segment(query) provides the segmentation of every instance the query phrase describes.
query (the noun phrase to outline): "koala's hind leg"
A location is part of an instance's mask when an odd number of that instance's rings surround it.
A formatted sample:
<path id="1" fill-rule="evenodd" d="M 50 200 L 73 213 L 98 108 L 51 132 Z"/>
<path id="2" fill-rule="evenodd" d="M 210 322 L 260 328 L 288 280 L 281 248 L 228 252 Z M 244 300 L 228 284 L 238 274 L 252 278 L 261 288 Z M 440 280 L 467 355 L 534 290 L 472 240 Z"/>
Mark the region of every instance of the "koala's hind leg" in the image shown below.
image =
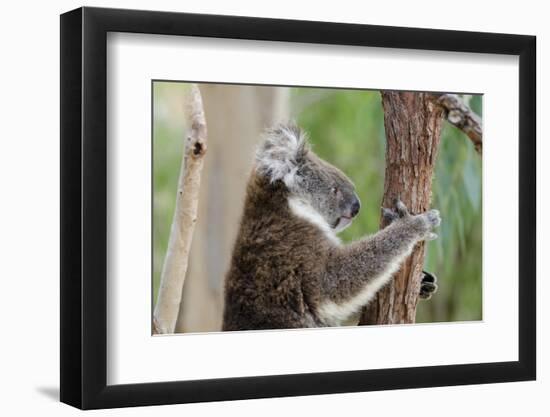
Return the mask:
<path id="1" fill-rule="evenodd" d="M 433 274 L 429 273 L 426 271 L 422 271 L 423 277 L 421 283 L 419 298 L 426 300 L 430 299 L 435 292 L 437 292 L 438 287 L 437 282 L 437 277 Z"/>

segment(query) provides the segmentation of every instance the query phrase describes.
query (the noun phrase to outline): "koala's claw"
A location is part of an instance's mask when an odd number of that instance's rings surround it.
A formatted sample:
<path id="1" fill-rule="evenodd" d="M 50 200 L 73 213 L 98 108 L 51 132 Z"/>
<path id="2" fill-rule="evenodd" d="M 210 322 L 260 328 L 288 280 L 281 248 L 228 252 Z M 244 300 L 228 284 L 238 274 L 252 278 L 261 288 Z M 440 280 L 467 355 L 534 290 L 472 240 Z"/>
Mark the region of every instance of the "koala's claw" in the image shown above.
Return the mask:
<path id="1" fill-rule="evenodd" d="M 381 207 L 382 213 L 383 218 L 387 224 L 391 223 L 401 218 L 409 217 L 410 215 L 408 210 L 406 206 L 403 202 L 398 199 L 394 200 L 394 207 L 393 209 Z"/>
<path id="2" fill-rule="evenodd" d="M 395 220 L 399 218 L 399 215 L 394 210 L 383 207 L 381 208 L 382 212 L 382 215 L 384 219 L 387 223 L 391 223 Z"/>
<path id="3" fill-rule="evenodd" d="M 423 276 L 421 283 L 420 291 L 419 296 L 422 299 L 426 300 L 430 299 L 435 292 L 437 292 L 438 287 L 436 281 L 437 283 L 437 276 L 422 270 Z"/>
<path id="4" fill-rule="evenodd" d="M 406 206 L 400 199 L 396 199 L 395 206 L 399 217 L 405 217 L 409 216 L 409 212 Z"/>

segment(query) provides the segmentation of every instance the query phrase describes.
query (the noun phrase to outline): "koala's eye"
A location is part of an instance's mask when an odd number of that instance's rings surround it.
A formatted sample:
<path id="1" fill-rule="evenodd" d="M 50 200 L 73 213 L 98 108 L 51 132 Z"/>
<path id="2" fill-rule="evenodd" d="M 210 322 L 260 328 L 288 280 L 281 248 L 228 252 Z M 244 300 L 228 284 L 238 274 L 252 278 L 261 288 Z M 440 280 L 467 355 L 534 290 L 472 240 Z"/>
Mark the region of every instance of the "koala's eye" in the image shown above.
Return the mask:
<path id="1" fill-rule="evenodd" d="M 332 193 L 336 195 L 338 192 L 339 191 L 337 187 L 332 187 L 331 190 Z"/>

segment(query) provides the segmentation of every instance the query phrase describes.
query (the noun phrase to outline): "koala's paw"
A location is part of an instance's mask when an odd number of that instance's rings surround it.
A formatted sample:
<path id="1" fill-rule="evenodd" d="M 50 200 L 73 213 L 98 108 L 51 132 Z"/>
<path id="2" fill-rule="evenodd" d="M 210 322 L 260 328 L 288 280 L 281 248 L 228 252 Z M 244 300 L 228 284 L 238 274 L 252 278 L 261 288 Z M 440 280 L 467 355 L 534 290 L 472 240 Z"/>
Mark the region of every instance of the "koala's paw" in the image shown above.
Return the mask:
<path id="1" fill-rule="evenodd" d="M 400 218 L 402 218 L 410 216 L 408 209 L 404 203 L 399 199 L 396 199 L 395 202 L 395 208 Z"/>
<path id="2" fill-rule="evenodd" d="M 425 271 L 422 271 L 423 277 L 421 283 L 420 292 L 419 297 L 424 300 L 430 299 L 435 292 L 437 292 L 438 287 L 437 284 L 437 277 L 434 275 Z"/>
<path id="3" fill-rule="evenodd" d="M 437 227 L 441 224 L 441 219 L 440 214 L 438 210 L 433 209 L 417 216 L 418 218 L 422 220 L 423 226 L 423 230 L 424 240 L 435 240 L 438 236 L 432 230 Z"/>
<path id="4" fill-rule="evenodd" d="M 386 223 L 389 224 L 393 222 L 399 218 L 399 216 L 396 211 L 393 210 L 388 208 L 382 207 L 381 209 L 383 218 Z"/>
<path id="5" fill-rule="evenodd" d="M 382 207 L 382 215 L 386 224 L 389 224 L 399 220 L 410 226 L 419 233 L 420 240 L 432 240 L 438 237 L 432 230 L 440 225 L 441 221 L 440 214 L 438 210 L 433 209 L 418 215 L 411 215 L 406 206 L 400 199 L 395 199 L 394 208 L 392 209 Z"/>
<path id="6" fill-rule="evenodd" d="M 388 208 L 382 207 L 382 215 L 386 223 L 389 224 L 401 218 L 410 217 L 409 211 L 404 203 L 400 199 L 396 199 L 394 203 L 394 208 Z"/>
<path id="7" fill-rule="evenodd" d="M 441 224 L 441 220 L 439 211 L 434 209 L 432 209 L 425 213 L 424 215 L 426 218 L 431 227 L 437 227 Z"/>

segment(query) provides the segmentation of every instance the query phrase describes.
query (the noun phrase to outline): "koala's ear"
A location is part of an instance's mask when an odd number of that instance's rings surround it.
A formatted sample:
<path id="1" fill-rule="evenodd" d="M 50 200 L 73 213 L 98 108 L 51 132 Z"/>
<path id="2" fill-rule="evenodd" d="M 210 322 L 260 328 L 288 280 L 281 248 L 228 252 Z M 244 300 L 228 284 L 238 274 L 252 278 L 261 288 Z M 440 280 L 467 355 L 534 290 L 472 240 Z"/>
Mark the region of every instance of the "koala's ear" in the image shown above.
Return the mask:
<path id="1" fill-rule="evenodd" d="M 280 125 L 266 131 L 263 142 L 259 147 L 256 153 L 256 169 L 259 174 L 267 176 L 271 183 L 281 179 L 289 188 L 296 181 L 296 173 L 300 165 L 303 161 L 309 149 L 306 135 L 300 128 L 295 125 Z"/>

